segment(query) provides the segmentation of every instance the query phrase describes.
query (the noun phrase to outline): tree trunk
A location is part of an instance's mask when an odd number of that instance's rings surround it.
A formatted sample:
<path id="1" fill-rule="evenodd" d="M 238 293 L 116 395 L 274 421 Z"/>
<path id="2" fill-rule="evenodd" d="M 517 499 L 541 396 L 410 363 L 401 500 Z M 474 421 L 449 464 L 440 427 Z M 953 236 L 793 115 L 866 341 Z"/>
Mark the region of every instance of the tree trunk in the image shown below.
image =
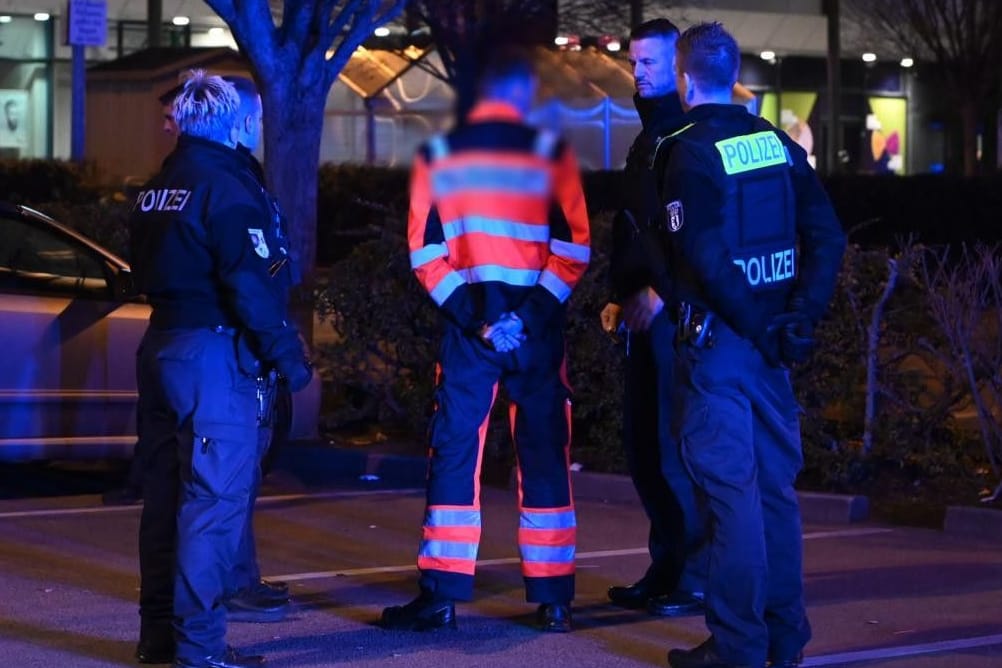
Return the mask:
<path id="1" fill-rule="evenodd" d="M 293 253 L 297 256 L 302 274 L 302 284 L 293 293 L 293 311 L 303 333 L 309 341 L 312 327 L 312 294 L 315 283 L 317 226 L 317 199 L 319 156 L 327 89 L 320 86 L 305 88 L 275 76 L 273 85 L 262 87 L 264 135 L 265 171 L 268 188 L 278 200 L 288 220 Z"/>

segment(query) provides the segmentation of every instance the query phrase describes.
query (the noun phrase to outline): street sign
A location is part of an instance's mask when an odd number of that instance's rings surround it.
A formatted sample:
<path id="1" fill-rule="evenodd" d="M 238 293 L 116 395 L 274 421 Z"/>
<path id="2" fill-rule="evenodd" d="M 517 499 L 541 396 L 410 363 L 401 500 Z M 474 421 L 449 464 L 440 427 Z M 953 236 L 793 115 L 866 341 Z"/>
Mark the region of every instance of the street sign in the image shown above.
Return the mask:
<path id="1" fill-rule="evenodd" d="M 86 46 L 104 46 L 107 40 L 107 0 L 68 0 L 68 40 L 69 45 Z"/>

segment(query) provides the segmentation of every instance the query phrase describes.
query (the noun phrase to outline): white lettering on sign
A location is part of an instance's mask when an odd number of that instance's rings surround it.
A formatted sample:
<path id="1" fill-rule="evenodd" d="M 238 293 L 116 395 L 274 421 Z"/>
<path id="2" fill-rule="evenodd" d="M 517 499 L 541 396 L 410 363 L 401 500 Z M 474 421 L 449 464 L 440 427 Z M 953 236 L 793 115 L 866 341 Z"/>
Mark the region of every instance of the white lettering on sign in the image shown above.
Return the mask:
<path id="1" fill-rule="evenodd" d="M 107 0 L 69 0 L 68 7 L 67 41 L 69 45 L 92 46 L 105 46 L 107 39 Z"/>

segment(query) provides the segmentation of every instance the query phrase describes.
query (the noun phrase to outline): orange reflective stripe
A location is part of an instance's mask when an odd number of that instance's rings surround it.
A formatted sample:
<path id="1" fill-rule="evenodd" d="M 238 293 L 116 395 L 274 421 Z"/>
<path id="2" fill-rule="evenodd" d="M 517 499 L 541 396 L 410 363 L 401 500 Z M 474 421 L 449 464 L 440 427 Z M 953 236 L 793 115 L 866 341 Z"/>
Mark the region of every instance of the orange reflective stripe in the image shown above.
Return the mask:
<path id="1" fill-rule="evenodd" d="M 480 541 L 481 535 L 481 531 L 480 527 L 465 526 L 431 526 L 425 525 L 423 528 L 423 536 L 425 540 L 476 543 Z"/>
<path id="2" fill-rule="evenodd" d="M 559 562 L 522 562 L 522 572 L 525 577 L 555 577 L 573 575 L 576 571 L 574 562 L 567 563 Z"/>
<path id="3" fill-rule="evenodd" d="M 576 537 L 576 530 L 572 528 L 570 529 L 534 529 L 520 528 L 518 531 L 518 544 L 523 545 L 558 546 L 563 547 L 575 545 Z"/>
<path id="4" fill-rule="evenodd" d="M 420 569 L 425 570 L 435 570 L 468 575 L 474 575 L 476 563 L 475 560 L 460 559 L 443 557 L 437 557 L 419 556 L 417 564 Z"/>

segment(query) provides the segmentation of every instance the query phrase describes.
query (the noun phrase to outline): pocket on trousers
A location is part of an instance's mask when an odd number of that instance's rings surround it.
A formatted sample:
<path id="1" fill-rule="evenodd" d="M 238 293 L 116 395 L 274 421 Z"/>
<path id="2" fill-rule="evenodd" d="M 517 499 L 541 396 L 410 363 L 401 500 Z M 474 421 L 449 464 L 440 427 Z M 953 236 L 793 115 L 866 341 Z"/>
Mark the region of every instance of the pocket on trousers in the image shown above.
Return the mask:
<path id="1" fill-rule="evenodd" d="M 236 425 L 201 421 L 195 424 L 191 464 L 192 482 L 201 493 L 219 497 L 243 497 L 249 494 L 253 478 L 253 468 L 258 462 L 258 435 L 256 425 Z"/>

